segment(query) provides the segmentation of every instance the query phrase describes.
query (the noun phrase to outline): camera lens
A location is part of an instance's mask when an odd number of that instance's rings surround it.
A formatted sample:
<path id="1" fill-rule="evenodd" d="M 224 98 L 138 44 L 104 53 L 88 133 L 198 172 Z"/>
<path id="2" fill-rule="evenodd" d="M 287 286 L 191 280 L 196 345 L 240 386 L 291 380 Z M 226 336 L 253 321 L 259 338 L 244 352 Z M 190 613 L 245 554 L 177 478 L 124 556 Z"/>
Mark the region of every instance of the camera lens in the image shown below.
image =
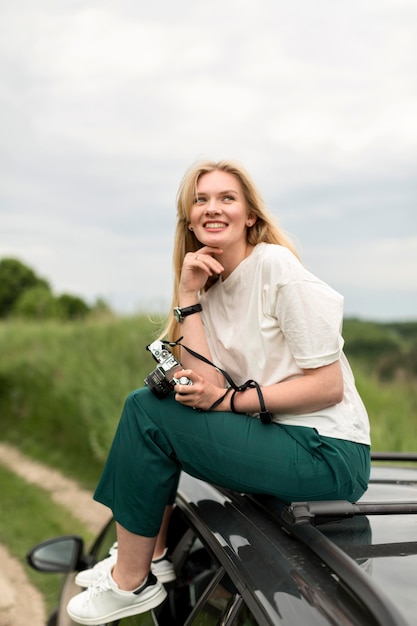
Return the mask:
<path id="1" fill-rule="evenodd" d="M 157 397 L 160 399 L 164 398 L 171 393 L 173 389 L 173 385 L 169 382 L 165 376 L 165 373 L 158 368 L 157 368 L 147 376 L 144 381 L 145 383 L 153 393 Z"/>

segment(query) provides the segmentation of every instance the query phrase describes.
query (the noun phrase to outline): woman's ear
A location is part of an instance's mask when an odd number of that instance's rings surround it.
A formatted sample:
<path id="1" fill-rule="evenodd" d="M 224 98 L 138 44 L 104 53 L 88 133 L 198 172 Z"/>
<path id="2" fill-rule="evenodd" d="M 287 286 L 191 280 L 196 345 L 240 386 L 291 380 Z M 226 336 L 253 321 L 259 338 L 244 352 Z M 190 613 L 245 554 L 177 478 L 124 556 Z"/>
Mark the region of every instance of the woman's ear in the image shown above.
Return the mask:
<path id="1" fill-rule="evenodd" d="M 251 215 L 247 217 L 246 223 L 247 227 L 252 227 L 255 223 L 257 220 L 257 216 L 255 215 Z"/>
<path id="2" fill-rule="evenodd" d="M 193 231 L 193 226 L 192 228 L 191 224 L 188 224 L 188 229 L 191 231 Z"/>

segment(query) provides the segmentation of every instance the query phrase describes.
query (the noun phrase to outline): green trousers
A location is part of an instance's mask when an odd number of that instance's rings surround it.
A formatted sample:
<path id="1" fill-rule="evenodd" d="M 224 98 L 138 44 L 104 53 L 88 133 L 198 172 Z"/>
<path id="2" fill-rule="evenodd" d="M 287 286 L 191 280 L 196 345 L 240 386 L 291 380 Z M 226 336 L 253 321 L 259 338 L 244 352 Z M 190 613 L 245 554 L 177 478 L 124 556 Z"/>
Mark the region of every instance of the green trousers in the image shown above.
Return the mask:
<path id="1" fill-rule="evenodd" d="M 228 412 L 198 412 L 175 401 L 173 394 L 163 399 L 157 399 L 147 387 L 131 392 L 127 398 L 108 458 L 93 498 L 112 509 L 115 520 L 131 532 L 150 537 L 158 534 L 165 506 L 173 503 L 181 470 L 214 484 L 245 493 L 261 493 L 274 495 L 284 501 L 339 499 L 357 500 L 366 490 L 370 469 L 370 451 L 369 446 L 338 439 L 321 437 L 314 428 L 273 424 L 265 425 L 257 418 Z"/>

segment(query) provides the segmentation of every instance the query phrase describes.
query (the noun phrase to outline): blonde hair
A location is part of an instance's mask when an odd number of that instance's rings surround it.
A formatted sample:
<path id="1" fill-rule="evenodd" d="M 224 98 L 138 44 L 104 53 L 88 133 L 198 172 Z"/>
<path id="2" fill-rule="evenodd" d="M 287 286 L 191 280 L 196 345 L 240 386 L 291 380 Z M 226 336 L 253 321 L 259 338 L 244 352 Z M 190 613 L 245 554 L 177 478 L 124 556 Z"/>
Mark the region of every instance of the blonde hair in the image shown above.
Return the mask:
<path id="1" fill-rule="evenodd" d="M 257 218 L 253 226 L 247 229 L 247 240 L 249 244 L 254 246 L 261 242 L 282 245 L 291 250 L 298 259 L 298 254 L 293 244 L 279 227 L 273 215 L 269 213 L 257 188 L 243 167 L 235 161 L 223 160 L 218 162 L 210 161 L 204 161 L 194 164 L 185 174 L 180 184 L 177 196 L 177 222 L 174 243 L 173 263 L 174 275 L 173 295 L 171 311 L 166 328 L 162 336 L 166 337 L 172 342 L 180 337 L 180 326 L 175 320 L 172 313 L 173 307 L 178 306 L 179 286 L 181 271 L 185 255 L 189 252 L 193 252 L 199 249 L 202 245 L 189 228 L 190 214 L 196 195 L 198 181 L 203 175 L 217 170 L 228 173 L 236 177 L 241 184 L 247 208 L 248 214 Z M 209 288 L 217 278 L 206 283 L 205 290 Z"/>

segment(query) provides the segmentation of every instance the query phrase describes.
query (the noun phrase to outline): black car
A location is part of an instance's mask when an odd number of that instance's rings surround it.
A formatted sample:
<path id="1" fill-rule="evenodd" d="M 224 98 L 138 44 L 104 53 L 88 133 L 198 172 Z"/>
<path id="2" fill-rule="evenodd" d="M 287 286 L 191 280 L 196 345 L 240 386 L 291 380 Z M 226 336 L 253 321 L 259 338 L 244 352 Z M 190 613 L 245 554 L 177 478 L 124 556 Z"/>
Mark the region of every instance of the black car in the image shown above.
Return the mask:
<path id="1" fill-rule="evenodd" d="M 246 495 L 221 489 L 183 474 L 170 527 L 169 546 L 177 576 L 176 582 L 167 585 L 168 596 L 165 602 L 151 613 L 122 619 L 111 624 L 123 626 L 212 626 L 331 625 L 396 626 L 417 624 L 417 454 L 374 454 L 369 489 L 358 503 L 342 501 L 294 503 L 289 506 L 272 497 Z M 48 622 L 49 626 L 69 626 L 74 624 L 66 614 L 66 605 L 70 598 L 81 589 L 74 584 L 75 574 L 107 556 L 116 539 L 114 521 L 110 520 L 96 540 L 88 554 L 84 553 L 83 540 L 76 536 L 57 538 L 41 543 L 28 552 L 28 561 L 35 569 L 46 572 L 66 572 L 58 607 Z"/>

